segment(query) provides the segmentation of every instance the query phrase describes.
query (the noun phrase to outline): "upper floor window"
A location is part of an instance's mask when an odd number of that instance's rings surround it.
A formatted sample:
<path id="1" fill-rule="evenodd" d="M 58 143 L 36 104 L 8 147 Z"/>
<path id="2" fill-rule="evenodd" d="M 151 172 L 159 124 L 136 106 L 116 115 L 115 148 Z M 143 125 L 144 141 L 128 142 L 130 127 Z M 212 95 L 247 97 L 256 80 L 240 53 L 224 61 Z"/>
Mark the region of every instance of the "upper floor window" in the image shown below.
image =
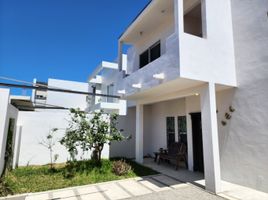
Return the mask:
<path id="1" fill-rule="evenodd" d="M 155 60 L 161 56 L 161 44 L 159 40 L 158 42 L 157 42 L 149 48 L 146 50 L 141 54 L 140 55 L 140 68 L 144 67 L 145 66 L 151 62 Z"/>

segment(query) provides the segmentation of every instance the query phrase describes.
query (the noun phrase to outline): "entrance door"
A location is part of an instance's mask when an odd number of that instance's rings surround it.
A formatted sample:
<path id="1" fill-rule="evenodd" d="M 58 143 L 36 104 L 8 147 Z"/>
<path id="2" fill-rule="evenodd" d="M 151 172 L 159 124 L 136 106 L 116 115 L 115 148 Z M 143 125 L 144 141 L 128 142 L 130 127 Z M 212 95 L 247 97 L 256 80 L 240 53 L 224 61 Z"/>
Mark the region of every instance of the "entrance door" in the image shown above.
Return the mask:
<path id="1" fill-rule="evenodd" d="M 175 143 L 175 117 L 167 117 L 166 120 L 166 126 L 167 142 L 167 147 L 168 147 L 173 144 Z"/>
<path id="2" fill-rule="evenodd" d="M 201 114 L 202 113 L 191 113 L 192 124 L 192 128 L 193 146 L 193 151 L 194 167 L 194 171 L 204 172 L 203 152 L 203 148 L 202 133 Z"/>

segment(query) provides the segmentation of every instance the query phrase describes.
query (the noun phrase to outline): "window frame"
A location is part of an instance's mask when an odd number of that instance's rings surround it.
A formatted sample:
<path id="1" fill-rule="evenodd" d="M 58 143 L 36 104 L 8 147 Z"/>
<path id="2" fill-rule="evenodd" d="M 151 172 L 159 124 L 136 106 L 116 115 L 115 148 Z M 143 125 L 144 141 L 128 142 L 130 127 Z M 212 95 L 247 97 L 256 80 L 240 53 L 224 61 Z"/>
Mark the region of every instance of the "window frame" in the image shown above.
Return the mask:
<path id="1" fill-rule="evenodd" d="M 148 48 L 142 52 L 139 56 L 139 69 L 143 68 L 144 67 L 155 60 L 156 60 L 161 57 L 162 53 L 161 48 L 161 40 L 159 40 L 156 42 Z M 155 58 L 153 61 L 151 58 L 151 51 L 154 47 L 158 46 L 159 44 L 159 49 L 160 53 L 159 57 Z M 146 52 L 148 52 L 148 56 L 147 60 L 148 58 L 148 63 L 145 65 L 141 66 L 141 55 L 142 55 Z"/>

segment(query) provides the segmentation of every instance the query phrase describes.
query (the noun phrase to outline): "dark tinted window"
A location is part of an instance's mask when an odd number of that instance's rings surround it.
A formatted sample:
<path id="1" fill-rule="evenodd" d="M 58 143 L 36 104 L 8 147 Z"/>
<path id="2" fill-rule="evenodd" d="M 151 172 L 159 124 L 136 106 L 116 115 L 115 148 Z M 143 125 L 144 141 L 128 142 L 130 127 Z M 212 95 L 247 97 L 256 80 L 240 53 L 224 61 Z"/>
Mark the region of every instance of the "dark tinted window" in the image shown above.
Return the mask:
<path id="1" fill-rule="evenodd" d="M 149 62 L 149 50 L 147 50 L 141 54 L 140 57 L 140 68 L 141 68 L 148 64 Z"/>
<path id="2" fill-rule="evenodd" d="M 160 57 L 161 53 L 160 46 L 160 42 L 157 43 L 150 48 L 150 62 L 151 62 Z"/>

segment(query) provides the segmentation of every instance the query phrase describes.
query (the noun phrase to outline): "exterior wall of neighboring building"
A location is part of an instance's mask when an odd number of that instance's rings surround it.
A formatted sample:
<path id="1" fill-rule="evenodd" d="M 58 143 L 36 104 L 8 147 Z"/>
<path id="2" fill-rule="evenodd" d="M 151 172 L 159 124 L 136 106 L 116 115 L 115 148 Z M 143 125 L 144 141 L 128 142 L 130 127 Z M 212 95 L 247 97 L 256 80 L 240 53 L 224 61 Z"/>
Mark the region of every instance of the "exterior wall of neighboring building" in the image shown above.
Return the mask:
<path id="1" fill-rule="evenodd" d="M 1 175 L 4 165 L 5 154 L 7 135 L 8 135 L 8 131 L 10 120 L 10 119 L 14 119 L 15 120 L 14 122 L 13 141 L 13 147 L 14 145 L 14 139 L 16 136 L 16 124 L 18 115 L 18 111 L 15 107 L 10 104 L 10 95 L 9 97 L 10 92 L 9 89 L 6 89 L 0 88 L 0 134 L 0 145 L 1 143 L 0 150 L 0 173 Z"/>
<path id="2" fill-rule="evenodd" d="M 119 96 L 118 91 L 117 83 L 116 85 L 118 79 L 121 74 L 118 70 L 118 64 L 116 63 L 103 61 L 100 66 L 102 66 L 102 68 L 96 75 L 92 74 L 90 77 L 89 82 L 89 86 L 90 88 L 95 87 L 96 89 L 96 93 L 99 94 L 103 94 Z M 126 115 L 126 100 L 121 100 L 116 98 L 95 96 L 97 97 L 90 98 L 92 99 L 88 103 L 88 111 L 104 110 L 105 112 L 112 113 L 116 113 L 120 115 Z M 122 61 L 122 68 L 125 72 L 126 71 L 127 61 L 127 56 L 123 54 Z M 96 81 L 96 76 L 100 81 L 102 83 L 96 83 L 99 81 Z"/>
<path id="3" fill-rule="evenodd" d="M 69 93 L 56 92 L 52 91 L 47 91 L 47 98 L 46 103 L 52 105 L 64 107 L 69 108 L 81 108 L 79 109 L 84 110 L 87 108 L 86 95 L 77 94 Z M 89 87 L 88 83 L 77 82 L 73 81 L 62 80 L 54 79 L 48 79 L 48 86 L 51 87 L 78 91 L 87 92 L 91 91 Z"/>

